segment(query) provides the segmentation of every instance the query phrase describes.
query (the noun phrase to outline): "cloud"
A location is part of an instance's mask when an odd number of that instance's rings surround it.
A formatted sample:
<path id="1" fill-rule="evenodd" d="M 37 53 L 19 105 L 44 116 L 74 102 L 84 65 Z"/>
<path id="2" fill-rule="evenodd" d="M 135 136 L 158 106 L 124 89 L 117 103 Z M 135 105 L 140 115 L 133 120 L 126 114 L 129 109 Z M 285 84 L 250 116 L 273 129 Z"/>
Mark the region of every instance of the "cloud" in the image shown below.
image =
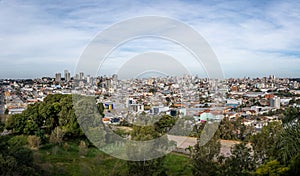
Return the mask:
<path id="1" fill-rule="evenodd" d="M 22 1 L 18 0 L 12 1 L 3 0 L 0 4 L 0 62 L 0 78 L 37 77 L 44 75 L 52 76 L 56 72 L 66 69 L 73 71 L 79 57 L 84 49 L 97 33 L 120 21 L 139 16 L 151 15 L 171 17 L 190 25 L 202 35 L 214 50 L 219 59 L 226 77 L 261 76 L 272 74 L 279 76 L 299 77 L 300 37 L 298 33 L 300 29 L 300 4 L 296 1 L 172 1 L 141 1 L 137 2 L 127 1 L 116 2 L 112 1 L 96 1 L 92 0 L 84 1 L 56 1 Z M 111 59 L 115 59 L 111 67 L 118 68 L 126 59 L 117 62 L 117 58 L 129 58 L 142 52 L 153 51 L 164 52 L 179 59 L 184 64 L 192 70 L 199 70 L 193 63 L 193 59 L 176 46 L 167 42 L 157 41 L 148 41 L 144 39 L 124 46 L 111 56 Z M 12 69 L 17 67 L 18 71 Z"/>

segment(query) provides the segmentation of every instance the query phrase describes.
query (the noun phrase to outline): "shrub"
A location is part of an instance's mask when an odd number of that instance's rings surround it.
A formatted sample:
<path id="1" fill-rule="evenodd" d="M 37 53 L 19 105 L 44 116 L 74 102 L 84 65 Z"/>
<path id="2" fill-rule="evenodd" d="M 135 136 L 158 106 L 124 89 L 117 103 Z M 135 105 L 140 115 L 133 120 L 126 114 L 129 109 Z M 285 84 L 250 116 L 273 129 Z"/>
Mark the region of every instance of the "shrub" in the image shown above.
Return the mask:
<path id="1" fill-rule="evenodd" d="M 61 145 L 61 144 L 63 141 L 63 137 L 65 133 L 64 132 L 60 127 L 56 127 L 52 132 L 50 136 L 50 143 L 55 144 L 57 144 Z"/>
<path id="2" fill-rule="evenodd" d="M 28 136 L 27 141 L 30 147 L 33 148 L 39 148 L 39 147 L 41 143 L 41 138 L 37 136 L 33 135 L 29 135 L 31 136 Z"/>
<path id="3" fill-rule="evenodd" d="M 85 156 L 87 154 L 88 150 L 87 144 L 83 141 L 80 141 L 79 148 L 79 153 L 81 156 Z"/>
<path id="4" fill-rule="evenodd" d="M 27 137 L 23 135 L 18 135 L 20 136 L 15 136 L 10 139 L 9 139 L 8 143 L 10 146 L 19 147 L 23 146 L 27 144 Z"/>
<path id="5" fill-rule="evenodd" d="M 68 143 L 64 143 L 63 145 L 63 149 L 66 151 L 68 151 L 70 149 L 70 145 Z"/>

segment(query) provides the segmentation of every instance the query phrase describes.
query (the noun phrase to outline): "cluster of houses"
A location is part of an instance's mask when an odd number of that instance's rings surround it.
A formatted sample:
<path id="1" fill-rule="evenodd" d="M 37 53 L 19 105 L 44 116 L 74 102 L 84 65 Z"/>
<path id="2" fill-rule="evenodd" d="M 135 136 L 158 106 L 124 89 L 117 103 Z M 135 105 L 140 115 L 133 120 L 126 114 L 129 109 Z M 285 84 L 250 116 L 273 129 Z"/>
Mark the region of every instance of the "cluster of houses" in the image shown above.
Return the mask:
<path id="1" fill-rule="evenodd" d="M 103 122 L 111 124 L 119 124 L 121 121 L 126 120 L 131 123 L 141 116 L 158 116 L 163 114 L 180 117 L 192 117 L 194 124 L 215 121 L 221 121 L 224 117 L 234 120 L 238 118 L 243 118 L 243 124 L 260 128 L 269 122 L 281 119 L 276 113 L 290 105 L 292 99 L 294 103 L 300 96 L 300 86 L 298 81 L 285 78 L 276 78 L 272 76 L 261 78 L 228 79 L 220 81 L 216 81 L 205 78 L 187 75 L 180 77 L 169 77 L 147 78 L 124 80 L 119 80 L 117 75 L 97 77 L 85 76 L 81 73 L 72 79 L 66 71 L 66 79 L 61 78 L 60 74 L 56 74 L 54 78 L 44 78 L 29 80 L 0 80 L 1 89 L 4 94 L 5 109 L 8 114 L 14 114 L 21 113 L 30 104 L 41 101 L 49 94 L 71 94 L 92 95 L 96 96 L 98 103 L 103 103 L 105 109 L 104 113 Z M 293 106 L 299 106 L 297 103 Z"/>

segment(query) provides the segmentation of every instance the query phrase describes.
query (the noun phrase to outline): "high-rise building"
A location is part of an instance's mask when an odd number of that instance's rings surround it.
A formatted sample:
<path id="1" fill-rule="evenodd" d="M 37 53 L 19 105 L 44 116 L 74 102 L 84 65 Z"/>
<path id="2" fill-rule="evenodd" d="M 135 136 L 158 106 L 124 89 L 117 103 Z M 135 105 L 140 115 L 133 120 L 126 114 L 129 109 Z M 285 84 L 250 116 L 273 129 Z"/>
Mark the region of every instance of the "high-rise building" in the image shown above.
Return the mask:
<path id="1" fill-rule="evenodd" d="M 70 79 L 70 72 L 67 71 L 69 70 L 64 70 L 64 77 L 66 82 L 70 81 L 71 77 Z"/>
<path id="2" fill-rule="evenodd" d="M 61 73 L 56 73 L 55 76 L 55 80 L 56 82 L 60 82 L 61 80 Z"/>
<path id="3" fill-rule="evenodd" d="M 87 75 L 86 80 L 89 85 L 92 81 L 90 75 Z"/>
<path id="4" fill-rule="evenodd" d="M 82 80 L 84 79 L 84 74 L 85 73 L 81 72 L 79 74 L 79 79 Z"/>
<path id="5" fill-rule="evenodd" d="M 79 80 L 79 74 L 76 74 L 75 76 L 75 80 Z"/>
<path id="6" fill-rule="evenodd" d="M 117 74 L 113 74 L 112 77 L 113 81 L 115 81 L 115 83 L 118 79 L 118 78 Z"/>

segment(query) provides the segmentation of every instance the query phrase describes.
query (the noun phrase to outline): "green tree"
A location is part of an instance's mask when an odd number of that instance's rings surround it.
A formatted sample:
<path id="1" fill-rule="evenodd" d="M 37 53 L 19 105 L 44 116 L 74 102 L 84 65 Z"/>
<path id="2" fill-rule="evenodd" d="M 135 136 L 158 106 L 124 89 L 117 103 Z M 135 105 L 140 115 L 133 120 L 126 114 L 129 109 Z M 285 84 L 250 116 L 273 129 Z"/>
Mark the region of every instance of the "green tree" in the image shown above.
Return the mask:
<path id="1" fill-rule="evenodd" d="M 288 123 L 292 122 L 296 120 L 299 121 L 300 117 L 300 108 L 296 107 L 288 107 L 284 112 L 284 118 L 282 119 L 283 123 Z"/>
<path id="2" fill-rule="evenodd" d="M 274 159 L 276 155 L 278 149 L 276 147 L 277 141 L 278 143 L 280 136 L 281 131 L 282 133 L 282 125 L 278 122 L 272 122 L 268 125 L 263 127 L 261 132 L 254 135 L 253 135 L 251 139 L 250 139 L 252 147 L 254 151 L 254 156 L 257 162 L 262 164 L 270 159 Z"/>
<path id="3" fill-rule="evenodd" d="M 165 133 L 169 132 L 171 128 L 175 125 L 176 121 L 176 118 L 168 115 L 164 115 L 153 125 L 155 126 L 155 130 L 160 133 Z"/>
<path id="4" fill-rule="evenodd" d="M 234 126 L 233 122 L 228 119 L 230 118 L 225 118 L 221 121 L 220 128 L 220 137 L 221 139 L 230 140 L 234 138 L 232 135 L 232 133 L 234 130 Z"/>
<path id="5" fill-rule="evenodd" d="M 165 157 L 161 157 L 156 159 L 140 161 L 127 161 L 128 170 L 128 174 L 131 175 L 141 176 L 160 175 L 166 175 L 165 170 L 163 166 L 163 162 Z M 151 140 L 152 139 L 159 137 L 159 133 L 157 132 L 153 126 L 134 126 L 131 135 L 132 140 L 143 141 Z M 137 151 L 131 151 L 129 148 L 129 154 L 134 154 L 132 153 Z M 146 150 L 149 149 L 149 145 L 148 148 L 145 148 Z M 147 153 L 147 151 L 142 151 L 146 153 Z M 150 151 L 148 152 L 153 152 L 154 151 Z"/>
<path id="6" fill-rule="evenodd" d="M 296 156 L 300 153 L 300 122 L 293 124 L 288 124 L 284 126 L 284 129 L 280 135 L 280 137 L 278 140 L 276 148 L 277 150 L 277 159 L 282 162 L 286 164 L 288 164 L 291 159 Z"/>
<path id="7" fill-rule="evenodd" d="M 251 155 L 251 150 L 250 146 L 247 146 L 246 143 L 242 142 L 242 143 L 234 145 L 231 149 L 231 156 L 227 158 L 224 158 L 220 159 L 222 163 L 222 166 L 220 170 L 220 175 L 229 175 L 233 176 L 246 175 L 251 175 L 252 170 L 255 168 L 255 161 L 253 157 Z"/>
<path id="8" fill-rule="evenodd" d="M 4 112 L 4 114 L 8 114 L 9 112 L 10 111 L 6 108 Z"/>
<path id="9" fill-rule="evenodd" d="M 277 160 L 272 160 L 268 162 L 267 163 L 260 166 L 256 169 L 255 174 L 255 175 L 266 176 L 279 176 L 286 175 L 289 169 L 289 168 L 285 166 L 280 164 Z"/>
<path id="10" fill-rule="evenodd" d="M 65 132 L 65 137 L 72 138 L 80 137 L 83 136 L 83 133 L 77 121 L 77 120 L 73 106 L 72 96 L 68 95 L 61 99 L 59 103 L 60 107 L 60 110 L 58 114 L 59 120 L 59 126 L 61 126 Z"/>
<path id="11" fill-rule="evenodd" d="M 201 140 L 208 140 L 205 138 L 208 138 L 213 131 L 210 131 L 214 128 L 213 125 L 219 125 L 214 123 L 212 124 L 207 124 L 207 125 L 211 126 L 207 128 L 205 127 L 202 131 L 200 136 L 200 133 L 197 141 L 198 141 L 196 145 L 194 146 L 194 150 L 192 156 L 193 174 L 198 176 L 202 176 L 217 175 L 218 173 L 218 163 L 216 162 L 215 161 L 219 155 L 221 146 L 219 138 L 219 131 L 216 132 L 213 136 L 205 145 L 201 145 Z"/>
<path id="12" fill-rule="evenodd" d="M 300 175 L 300 155 L 299 153 L 291 159 L 288 166 L 289 170 L 287 175 Z"/>
<path id="13" fill-rule="evenodd" d="M 26 176 L 37 175 L 44 175 L 37 165 L 34 164 L 33 159 L 33 155 L 32 151 L 27 148 L 23 146 L 26 145 L 26 137 L 22 136 L 18 136 L 14 137 L 10 136 L 1 136 L 0 139 L 0 175 L 8 176 L 13 175 L 22 175 Z"/>
<path id="14" fill-rule="evenodd" d="M 103 103 L 98 103 L 98 108 L 100 115 L 102 115 L 103 118 L 104 116 L 104 108 L 105 110 Z"/>
<path id="15" fill-rule="evenodd" d="M 44 143 L 45 141 L 45 135 L 50 135 L 55 128 L 59 126 L 61 128 L 66 132 L 65 136 L 71 138 L 80 137 L 84 136 L 77 120 L 73 106 L 72 95 L 64 95 L 56 94 L 54 95 L 48 95 L 42 103 L 37 103 L 30 105 L 20 114 L 13 115 L 9 116 L 6 122 L 6 128 L 13 130 L 14 133 L 19 134 L 39 135 Z"/>

